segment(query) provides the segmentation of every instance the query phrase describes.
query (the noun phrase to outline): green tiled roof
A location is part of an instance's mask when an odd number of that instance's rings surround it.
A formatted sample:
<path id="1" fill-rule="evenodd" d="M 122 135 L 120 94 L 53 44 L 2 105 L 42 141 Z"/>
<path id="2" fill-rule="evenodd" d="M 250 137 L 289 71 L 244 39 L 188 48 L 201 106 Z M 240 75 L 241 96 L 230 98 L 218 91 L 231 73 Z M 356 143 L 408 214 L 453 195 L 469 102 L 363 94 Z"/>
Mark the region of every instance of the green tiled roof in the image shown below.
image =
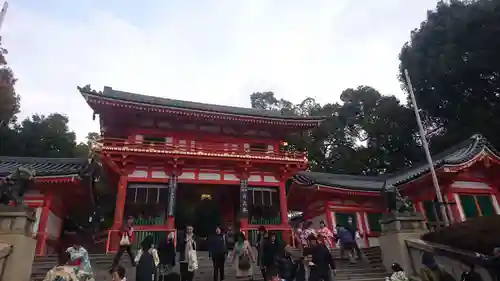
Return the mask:
<path id="1" fill-rule="evenodd" d="M 326 186 L 337 187 L 361 191 L 380 191 L 384 185 L 384 181 L 387 180 L 387 185 L 398 186 L 417 178 L 430 172 L 427 162 L 422 162 L 400 172 L 373 177 L 354 175 L 334 174 L 310 172 L 300 172 L 295 175 L 293 179 L 297 183 L 304 186 L 310 186 L 317 184 Z M 435 168 L 439 168 L 445 166 L 451 166 L 463 164 L 472 159 L 480 153 L 485 151 L 496 157 L 500 158 L 500 154 L 482 135 L 473 135 L 472 137 L 442 152 L 432 156 Z"/>
<path id="2" fill-rule="evenodd" d="M 316 121 L 323 120 L 325 117 L 307 117 L 291 115 L 283 115 L 279 110 L 261 110 L 250 108 L 239 107 L 219 105 L 210 104 L 178 100 L 159 97 L 156 97 L 133 93 L 123 91 L 115 90 L 110 87 L 105 86 L 103 92 L 82 92 L 83 95 L 120 101 L 143 105 L 148 105 L 187 110 L 193 110 L 217 113 L 239 115 L 252 117 L 256 117 L 277 119 L 299 121 Z"/>
<path id="3" fill-rule="evenodd" d="M 42 158 L 20 157 L 12 157 L 0 156 L 0 177 L 6 176 L 12 173 L 16 169 L 20 167 L 24 167 L 35 171 L 36 176 L 58 176 L 78 174 L 88 165 L 88 160 L 84 158 Z"/>

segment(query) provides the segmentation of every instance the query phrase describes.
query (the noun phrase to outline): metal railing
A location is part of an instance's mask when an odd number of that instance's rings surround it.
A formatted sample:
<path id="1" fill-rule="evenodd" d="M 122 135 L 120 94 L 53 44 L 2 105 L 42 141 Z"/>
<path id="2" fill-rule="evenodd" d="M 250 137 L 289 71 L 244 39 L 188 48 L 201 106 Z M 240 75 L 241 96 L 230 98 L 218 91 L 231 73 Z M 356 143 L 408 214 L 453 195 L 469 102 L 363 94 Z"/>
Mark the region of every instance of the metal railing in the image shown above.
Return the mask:
<path id="1" fill-rule="evenodd" d="M 145 226 L 140 228 L 136 227 L 134 231 L 135 233 L 135 239 L 132 243 L 132 248 L 136 249 L 140 248 L 140 244 L 145 237 L 149 236 L 153 236 L 153 244 L 157 245 L 163 239 L 167 237 L 170 232 L 174 232 L 174 241 L 176 241 L 177 237 L 176 229 L 171 229 L 160 227 L 149 227 Z M 113 253 L 117 251 L 119 246 L 120 236 L 120 230 L 109 230 L 106 245 L 106 253 Z"/>
<path id="2" fill-rule="evenodd" d="M 243 144 L 239 144 L 216 142 L 212 142 L 189 140 L 185 140 L 185 143 L 174 144 L 166 142 L 156 141 L 128 141 L 127 139 L 111 138 L 103 138 L 93 144 L 93 149 L 97 151 L 116 151 L 134 153 L 152 153 L 157 154 L 194 156 L 240 158 L 252 158 L 266 160 L 272 160 L 300 162 L 307 162 L 307 153 L 295 151 L 279 151 L 262 149 L 248 148 L 244 148 Z"/>

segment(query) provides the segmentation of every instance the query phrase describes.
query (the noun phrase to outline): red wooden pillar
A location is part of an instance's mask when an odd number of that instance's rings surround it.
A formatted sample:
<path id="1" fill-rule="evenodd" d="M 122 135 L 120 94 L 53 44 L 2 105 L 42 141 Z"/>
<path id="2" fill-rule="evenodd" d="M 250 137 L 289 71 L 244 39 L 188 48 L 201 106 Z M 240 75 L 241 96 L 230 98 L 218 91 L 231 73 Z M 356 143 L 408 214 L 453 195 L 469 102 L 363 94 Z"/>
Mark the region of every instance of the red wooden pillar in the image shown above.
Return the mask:
<path id="1" fill-rule="evenodd" d="M 46 247 L 46 243 L 48 238 L 47 227 L 50 210 L 52 204 L 53 196 L 52 192 L 48 191 L 44 196 L 44 201 L 39 223 L 37 233 L 37 255 L 42 257 L 45 253 Z"/>
<path id="2" fill-rule="evenodd" d="M 369 243 L 368 234 L 369 232 L 366 220 L 366 212 L 362 211 L 360 211 L 358 212 L 361 225 L 362 233 L 362 237 L 364 240 L 366 248 L 367 247 L 369 247 Z"/>
<path id="3" fill-rule="evenodd" d="M 127 185 L 127 177 L 122 175 L 119 180 L 117 191 L 114 219 L 114 223 L 112 228 L 115 230 L 119 229 L 122 226 L 123 222 L 124 210 L 126 197 Z"/>
<path id="4" fill-rule="evenodd" d="M 461 222 L 460 212 L 459 212 L 457 204 L 454 196 L 452 192 L 449 192 L 445 194 L 447 205 L 446 207 L 449 214 L 449 219 L 450 223 Z"/>
<path id="5" fill-rule="evenodd" d="M 330 209 L 330 206 L 328 201 L 324 201 L 324 209 L 325 215 L 326 225 L 330 231 L 334 232 L 333 220 L 332 213 Z"/>
<path id="6" fill-rule="evenodd" d="M 281 180 L 280 179 L 279 190 L 280 212 L 280 216 L 281 224 L 283 226 L 288 226 L 288 210 L 286 196 L 286 187 L 285 182 L 286 184 L 286 180 L 283 176 Z"/>

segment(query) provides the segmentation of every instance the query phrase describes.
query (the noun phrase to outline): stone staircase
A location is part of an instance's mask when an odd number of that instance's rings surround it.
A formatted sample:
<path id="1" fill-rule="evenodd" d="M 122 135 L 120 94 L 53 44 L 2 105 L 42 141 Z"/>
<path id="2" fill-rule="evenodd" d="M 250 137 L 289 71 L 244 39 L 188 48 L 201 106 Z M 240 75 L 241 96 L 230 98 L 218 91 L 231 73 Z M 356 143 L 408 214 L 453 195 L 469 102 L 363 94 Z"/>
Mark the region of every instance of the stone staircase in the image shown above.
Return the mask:
<path id="1" fill-rule="evenodd" d="M 347 261 L 340 261 L 339 251 L 336 249 L 332 251 L 333 255 L 336 260 L 337 274 L 334 281 L 346 281 L 350 280 L 363 281 L 383 281 L 388 274 L 381 264 L 381 254 L 379 246 L 370 248 L 362 249 L 365 258 L 363 261 L 359 261 L 355 264 L 351 264 Z M 92 263 L 96 281 L 106 281 L 111 280 L 108 271 L 112 262 L 113 256 L 104 254 L 91 254 L 90 258 Z M 57 259 L 54 255 L 45 257 L 36 257 L 33 264 L 32 277 L 32 281 L 42 281 L 47 271 L 51 269 L 56 263 Z M 194 281 L 212 281 L 212 262 L 209 260 L 207 252 L 198 252 L 199 268 L 195 275 Z M 127 269 L 127 281 L 135 281 L 135 268 L 131 267 L 129 256 L 124 255 L 119 263 Z M 235 273 L 230 263 L 226 263 L 225 272 L 226 280 L 231 281 L 236 280 Z M 260 281 L 264 280 L 257 268 L 254 272 L 254 280 Z M 180 268 L 176 266 L 177 272 Z"/>

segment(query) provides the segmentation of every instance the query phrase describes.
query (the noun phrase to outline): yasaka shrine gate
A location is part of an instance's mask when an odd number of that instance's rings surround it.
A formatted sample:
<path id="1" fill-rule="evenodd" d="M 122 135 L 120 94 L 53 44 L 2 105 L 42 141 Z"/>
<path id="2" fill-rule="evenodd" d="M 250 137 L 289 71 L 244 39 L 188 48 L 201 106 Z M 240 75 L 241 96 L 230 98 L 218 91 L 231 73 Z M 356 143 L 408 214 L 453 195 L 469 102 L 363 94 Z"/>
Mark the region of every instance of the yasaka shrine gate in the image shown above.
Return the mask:
<path id="1" fill-rule="evenodd" d="M 332 231 L 335 225 L 346 223 L 349 217 L 355 221 L 362 236 L 361 246 L 377 246 L 380 229 L 379 220 L 384 211 L 380 192 L 386 178 L 308 172 L 307 152 L 292 151 L 283 140 L 287 135 L 303 133 L 320 125 L 324 118 L 285 116 L 278 112 L 198 103 L 160 98 L 118 91 L 106 86 L 102 92 L 79 89 L 88 104 L 99 115 L 102 139 L 94 149 L 98 155 L 108 179 L 109 187 L 116 196 L 114 216 L 112 225 L 106 232 L 102 251 L 113 252 L 118 248 L 118 232 L 126 217 L 133 216 L 136 221 L 137 240 L 146 235 L 152 235 L 157 239 L 166 233 L 183 229 L 187 225 L 193 225 L 198 237 L 206 237 L 213 233 L 216 226 L 243 231 L 253 240 L 259 226 L 265 225 L 267 229 L 279 233 L 280 239 L 292 243 L 292 229 L 288 220 L 288 210 L 301 211 L 304 219 L 312 220 L 316 228 L 323 219 Z M 95 208 L 95 189 L 81 171 L 90 171 L 87 159 L 14 158 L 0 157 L 0 177 L 18 166 L 29 166 L 38 171 L 33 190 L 28 193 L 25 201 L 29 206 L 37 209 L 37 221 L 33 234 L 38 241 L 37 255 L 51 253 L 61 240 L 69 239 L 64 230 L 64 219 L 74 208 Z M 473 217 L 499 214 L 500 184 L 500 154 L 483 137 L 476 135 L 433 157 L 450 222 L 460 222 Z M 388 183 L 398 187 L 403 196 L 407 196 L 413 201 L 415 210 L 424 213 L 431 227 L 441 219 L 427 164 L 423 163 L 389 176 Z"/>

